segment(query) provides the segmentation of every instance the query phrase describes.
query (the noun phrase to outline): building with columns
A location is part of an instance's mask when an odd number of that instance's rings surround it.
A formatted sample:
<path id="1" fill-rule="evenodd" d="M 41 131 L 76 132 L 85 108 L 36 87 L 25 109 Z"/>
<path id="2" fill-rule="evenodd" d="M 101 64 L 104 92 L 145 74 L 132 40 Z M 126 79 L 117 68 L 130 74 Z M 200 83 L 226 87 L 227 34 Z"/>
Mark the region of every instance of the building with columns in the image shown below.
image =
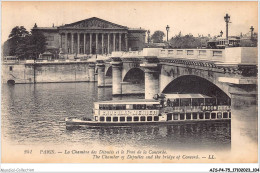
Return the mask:
<path id="1" fill-rule="evenodd" d="M 42 31 L 46 38 L 47 46 L 47 50 L 51 52 L 57 52 L 61 50 L 65 54 L 109 54 L 113 51 L 127 51 L 131 50 L 134 51 L 138 50 L 142 50 L 145 45 L 145 40 L 146 30 L 140 28 L 136 29 L 129 28 L 125 26 L 120 25 L 95 17 L 91 18 L 72 23 L 56 27 L 54 25 L 51 27 L 39 27 L 35 24 L 32 30 L 37 30 Z"/>

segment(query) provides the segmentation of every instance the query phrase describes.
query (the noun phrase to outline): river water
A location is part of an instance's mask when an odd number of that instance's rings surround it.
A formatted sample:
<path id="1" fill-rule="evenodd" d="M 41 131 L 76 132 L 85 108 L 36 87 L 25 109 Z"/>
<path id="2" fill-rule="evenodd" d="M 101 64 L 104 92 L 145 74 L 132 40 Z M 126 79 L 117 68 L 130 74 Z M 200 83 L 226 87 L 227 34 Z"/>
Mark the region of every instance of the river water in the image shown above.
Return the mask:
<path id="1" fill-rule="evenodd" d="M 122 128 L 93 128 L 95 129 L 82 128 L 66 129 L 64 121 L 65 117 L 71 116 L 84 117 L 91 117 L 93 105 L 93 101 L 104 100 L 138 98 L 143 98 L 143 95 L 131 95 L 120 98 L 112 98 L 112 88 L 97 88 L 97 83 L 48 83 L 46 84 L 18 84 L 14 86 L 2 85 L 2 136 L 4 141 L 10 145 L 59 145 L 63 144 L 70 145 L 86 145 L 93 146 L 96 144 L 103 146 L 111 145 L 117 147 L 131 146 L 132 147 L 153 147 L 161 149 L 184 150 L 203 150 L 205 149 L 214 151 L 223 150 L 230 150 L 231 146 L 231 122 L 213 123 L 202 123 L 160 126 L 146 126 Z M 136 85 L 123 86 L 123 93 L 139 92 L 143 91 L 143 87 Z M 257 142 L 257 131 L 253 131 L 250 141 Z M 232 118 L 237 114 L 243 114 L 243 110 L 239 110 L 232 114 Z M 255 122 L 254 118 L 251 122 Z"/>

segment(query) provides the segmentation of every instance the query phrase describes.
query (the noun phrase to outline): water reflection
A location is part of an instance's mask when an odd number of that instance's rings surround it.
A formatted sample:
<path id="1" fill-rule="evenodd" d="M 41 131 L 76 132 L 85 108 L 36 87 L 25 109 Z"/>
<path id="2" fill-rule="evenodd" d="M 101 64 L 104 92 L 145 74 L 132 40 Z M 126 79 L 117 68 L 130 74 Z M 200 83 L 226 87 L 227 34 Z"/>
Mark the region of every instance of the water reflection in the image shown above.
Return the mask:
<path id="1" fill-rule="evenodd" d="M 65 117 L 71 116 L 84 117 L 92 117 L 93 102 L 100 100 L 112 100 L 112 88 L 107 87 L 103 88 L 98 88 L 96 83 L 48 83 L 50 84 L 22 85 L 18 85 L 12 86 L 2 85 L 2 130 L 5 140 L 13 144 L 32 145 L 57 144 L 57 145 L 66 143 L 68 145 L 84 144 L 93 145 L 97 144 L 105 145 L 122 146 L 129 145 L 135 147 L 149 147 L 192 150 L 193 148 L 200 149 L 230 149 L 231 139 L 231 124 L 226 122 L 220 123 L 207 123 L 185 124 L 161 126 L 145 126 L 121 128 L 89 128 L 83 127 L 79 128 L 67 129 L 64 122 Z M 122 99 L 143 98 L 145 95 L 127 95 L 115 99 Z M 137 88 L 129 86 L 122 91 L 125 93 L 133 91 L 141 91 Z"/>

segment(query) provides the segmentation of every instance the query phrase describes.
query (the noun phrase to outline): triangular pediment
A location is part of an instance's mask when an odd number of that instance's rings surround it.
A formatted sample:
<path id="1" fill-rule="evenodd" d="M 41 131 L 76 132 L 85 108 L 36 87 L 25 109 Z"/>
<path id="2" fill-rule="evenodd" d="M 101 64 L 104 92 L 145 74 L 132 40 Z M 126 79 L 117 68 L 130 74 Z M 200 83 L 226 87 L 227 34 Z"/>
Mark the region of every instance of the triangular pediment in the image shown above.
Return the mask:
<path id="1" fill-rule="evenodd" d="M 93 17 L 91 18 L 76 22 L 62 26 L 64 28 L 68 28 L 91 29 L 127 29 L 127 27 L 116 24 L 113 23 L 96 17 Z"/>

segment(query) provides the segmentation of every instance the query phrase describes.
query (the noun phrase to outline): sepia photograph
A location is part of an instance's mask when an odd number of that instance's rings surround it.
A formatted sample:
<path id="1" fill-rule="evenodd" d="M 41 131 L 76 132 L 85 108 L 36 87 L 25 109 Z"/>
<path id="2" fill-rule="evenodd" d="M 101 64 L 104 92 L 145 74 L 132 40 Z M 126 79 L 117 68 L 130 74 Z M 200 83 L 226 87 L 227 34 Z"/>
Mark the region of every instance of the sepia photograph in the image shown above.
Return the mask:
<path id="1" fill-rule="evenodd" d="M 1 14 L 1 163 L 213 163 L 258 163 L 258 1 L 253 1 L 145 1 L 141 2 L 131 1 L 91 1 L 2 1 Z M 259 172 L 259 167 L 234 169 L 226 167 L 221 170 L 214 168 L 205 170 L 211 172 Z M 33 172 L 37 171 L 28 168 L 16 168 L 23 172 Z M 4 172 L 10 172 L 10 168 L 0 168 Z"/>

